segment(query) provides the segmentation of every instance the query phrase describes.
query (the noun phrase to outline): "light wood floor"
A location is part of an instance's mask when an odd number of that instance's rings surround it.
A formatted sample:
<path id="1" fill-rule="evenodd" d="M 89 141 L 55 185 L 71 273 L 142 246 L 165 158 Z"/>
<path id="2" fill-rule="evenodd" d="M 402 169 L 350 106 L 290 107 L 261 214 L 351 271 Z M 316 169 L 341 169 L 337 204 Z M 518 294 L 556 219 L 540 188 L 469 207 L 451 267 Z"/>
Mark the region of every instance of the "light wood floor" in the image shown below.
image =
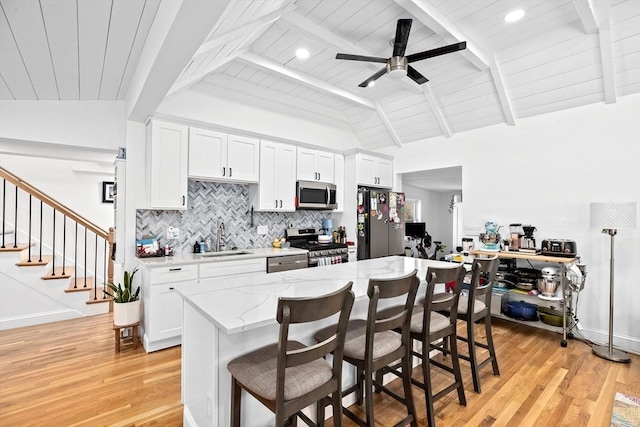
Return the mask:
<path id="1" fill-rule="evenodd" d="M 180 346 L 147 355 L 141 347 L 115 354 L 110 314 L 0 332 L 0 427 L 17 426 L 180 426 L 182 422 L 182 406 L 180 402 Z M 631 364 L 617 364 L 595 357 L 586 343 L 571 340 L 567 348 L 560 347 L 560 335 L 509 322 L 495 320 L 494 333 L 501 373 L 499 377 L 492 376 L 490 367 L 485 368 L 482 377 L 483 394 L 474 394 L 468 367 L 463 362 L 467 407 L 459 406 L 454 392 L 436 403 L 437 426 L 608 426 L 615 391 L 640 396 L 640 357 L 634 356 Z M 402 408 L 398 403 L 383 395 L 376 395 L 376 424 L 389 427 L 402 417 Z M 426 425 L 423 393 L 418 388 L 413 388 L 421 426 Z M 442 383 L 445 377 L 435 374 L 434 384 Z M 355 425 L 346 420 L 345 426 Z"/>

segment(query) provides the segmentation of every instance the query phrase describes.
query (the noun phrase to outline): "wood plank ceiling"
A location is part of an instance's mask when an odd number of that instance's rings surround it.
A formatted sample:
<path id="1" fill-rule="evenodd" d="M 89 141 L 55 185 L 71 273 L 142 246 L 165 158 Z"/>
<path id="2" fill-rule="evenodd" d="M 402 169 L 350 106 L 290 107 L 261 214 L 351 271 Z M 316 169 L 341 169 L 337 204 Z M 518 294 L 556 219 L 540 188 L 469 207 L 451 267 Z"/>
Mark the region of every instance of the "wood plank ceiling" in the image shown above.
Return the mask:
<path id="1" fill-rule="evenodd" d="M 283 110 L 302 109 L 325 118 L 348 123 L 365 147 L 373 149 L 444 136 L 501 123 L 516 124 L 518 119 L 596 102 L 615 102 L 617 97 L 640 92 L 640 0 L 230 0 L 220 20 L 211 23 L 211 32 L 166 96 L 174 96 L 182 91 L 223 89 L 280 103 Z M 161 0 L 0 0 L 0 100 L 123 100 L 159 8 Z M 373 87 L 361 88 L 357 86 L 385 64 L 335 60 L 338 52 L 389 58 L 397 20 L 403 18 L 413 19 L 406 55 L 466 40 L 467 50 L 412 63 L 430 81 L 420 86 L 407 77 L 397 80 L 383 75 Z M 524 19 L 508 25 L 502 18 L 517 7 L 525 11 Z M 298 47 L 309 49 L 310 57 L 303 60 L 294 55 Z"/>

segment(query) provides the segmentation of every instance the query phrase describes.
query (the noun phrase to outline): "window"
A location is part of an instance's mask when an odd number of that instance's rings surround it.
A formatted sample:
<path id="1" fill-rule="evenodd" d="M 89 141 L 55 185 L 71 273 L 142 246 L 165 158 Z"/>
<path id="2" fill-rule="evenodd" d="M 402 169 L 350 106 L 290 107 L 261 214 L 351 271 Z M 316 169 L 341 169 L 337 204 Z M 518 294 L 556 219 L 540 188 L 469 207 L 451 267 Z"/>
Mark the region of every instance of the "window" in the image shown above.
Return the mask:
<path id="1" fill-rule="evenodd" d="M 421 222 L 421 201 L 416 199 L 407 199 L 405 203 L 404 209 L 405 213 L 404 212 L 405 222 Z"/>

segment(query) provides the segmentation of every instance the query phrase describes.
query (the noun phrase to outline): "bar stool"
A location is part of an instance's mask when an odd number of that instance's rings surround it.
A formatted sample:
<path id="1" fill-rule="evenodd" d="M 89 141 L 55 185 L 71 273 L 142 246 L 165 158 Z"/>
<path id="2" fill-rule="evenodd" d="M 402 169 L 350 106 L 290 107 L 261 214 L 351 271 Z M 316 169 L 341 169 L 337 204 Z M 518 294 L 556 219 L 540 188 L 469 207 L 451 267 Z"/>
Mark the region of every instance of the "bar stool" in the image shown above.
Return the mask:
<path id="1" fill-rule="evenodd" d="M 342 408 L 343 413 L 359 425 L 367 427 L 374 425 L 373 390 L 383 391 L 406 406 L 408 414 L 395 426 L 408 425 L 417 427 L 417 423 L 411 388 L 410 338 L 409 331 L 412 310 L 420 280 L 416 277 L 417 269 L 404 276 L 391 279 L 369 279 L 367 294 L 369 298 L 367 319 L 357 319 L 349 321 L 344 349 L 344 360 L 356 367 L 357 375 L 355 384 L 342 392 L 343 397 L 356 393 L 358 405 L 362 403 L 364 393 L 366 419 L 363 420 L 347 408 Z M 373 381 L 373 376 L 379 369 L 397 360 L 401 360 L 402 371 L 408 374 L 403 376 L 404 398 L 383 386 L 382 381 Z M 390 317 L 379 317 L 379 301 L 401 297 L 404 303 L 403 308 Z M 318 331 L 315 335 L 316 342 L 322 342 L 335 331 L 336 326 L 331 326 Z M 317 419 L 323 420 L 324 403 L 317 406 Z M 401 330 L 401 334 L 394 332 L 396 328 Z"/>
<path id="2" fill-rule="evenodd" d="M 355 296 L 351 290 L 352 281 L 336 292 L 313 298 L 279 298 L 276 317 L 280 326 L 279 341 L 239 357 L 229 362 L 227 367 L 232 376 L 231 426 L 240 427 L 241 401 L 242 388 L 275 413 L 275 426 L 295 425 L 298 418 L 311 426 L 315 425 L 301 410 L 331 394 L 335 426 L 342 426 L 341 400 L 342 360 L 347 324 Z M 327 339 L 316 345 L 307 346 L 300 342 L 289 340 L 290 326 L 312 322 L 330 317 L 339 312 L 339 322 Z M 328 363 L 323 357 L 333 352 L 333 363 Z"/>
<path id="3" fill-rule="evenodd" d="M 460 405 L 466 406 L 466 400 L 458 356 L 456 335 L 457 309 L 464 278 L 466 274 L 465 268 L 461 265 L 455 268 L 439 268 L 429 267 L 426 277 L 427 281 L 426 293 L 419 306 L 414 307 L 411 323 L 410 334 L 411 339 L 421 343 L 421 352 L 411 350 L 412 355 L 420 359 L 423 377 L 421 381 L 411 378 L 413 384 L 425 391 L 425 401 L 428 425 L 435 426 L 435 419 L 434 402 L 456 389 Z M 453 381 L 435 394 L 432 387 L 431 378 L 431 365 L 453 374 Z M 429 357 L 430 350 L 436 350 L 442 353 L 451 355 L 451 367 Z M 452 292 L 435 294 L 435 287 L 437 283 L 453 283 Z M 390 372 L 398 376 L 402 375 L 395 366 L 387 366 L 377 373 L 380 379 L 384 373 Z M 384 312 L 392 312 L 397 308 L 391 308 Z M 448 316 L 441 314 L 446 312 Z"/>
<path id="4" fill-rule="evenodd" d="M 467 333 L 466 337 L 458 335 L 457 339 L 467 342 L 468 346 L 468 356 L 460 353 L 459 357 L 470 362 L 475 393 L 481 393 L 479 369 L 491 362 L 494 375 L 499 375 L 499 369 L 492 337 L 491 320 L 491 314 L 490 310 L 493 285 L 499 264 L 497 256 L 487 258 L 475 258 L 472 270 L 472 277 L 468 296 L 461 295 L 458 306 L 458 318 L 465 321 Z M 479 342 L 475 339 L 474 324 L 483 320 L 486 336 L 486 343 Z M 476 346 L 488 350 L 489 354 L 487 358 L 480 362 L 477 361 Z M 481 278 L 484 274 L 486 282 L 482 283 Z"/>

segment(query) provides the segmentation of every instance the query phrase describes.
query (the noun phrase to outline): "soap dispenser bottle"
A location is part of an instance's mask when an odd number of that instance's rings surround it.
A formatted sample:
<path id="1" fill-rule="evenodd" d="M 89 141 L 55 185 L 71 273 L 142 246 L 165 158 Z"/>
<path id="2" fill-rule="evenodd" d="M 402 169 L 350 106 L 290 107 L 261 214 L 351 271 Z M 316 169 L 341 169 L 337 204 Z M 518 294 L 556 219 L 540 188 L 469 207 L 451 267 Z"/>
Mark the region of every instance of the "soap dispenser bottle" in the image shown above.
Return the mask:
<path id="1" fill-rule="evenodd" d="M 198 241 L 196 241 L 193 248 L 193 252 L 196 253 L 200 253 L 200 245 Z"/>

